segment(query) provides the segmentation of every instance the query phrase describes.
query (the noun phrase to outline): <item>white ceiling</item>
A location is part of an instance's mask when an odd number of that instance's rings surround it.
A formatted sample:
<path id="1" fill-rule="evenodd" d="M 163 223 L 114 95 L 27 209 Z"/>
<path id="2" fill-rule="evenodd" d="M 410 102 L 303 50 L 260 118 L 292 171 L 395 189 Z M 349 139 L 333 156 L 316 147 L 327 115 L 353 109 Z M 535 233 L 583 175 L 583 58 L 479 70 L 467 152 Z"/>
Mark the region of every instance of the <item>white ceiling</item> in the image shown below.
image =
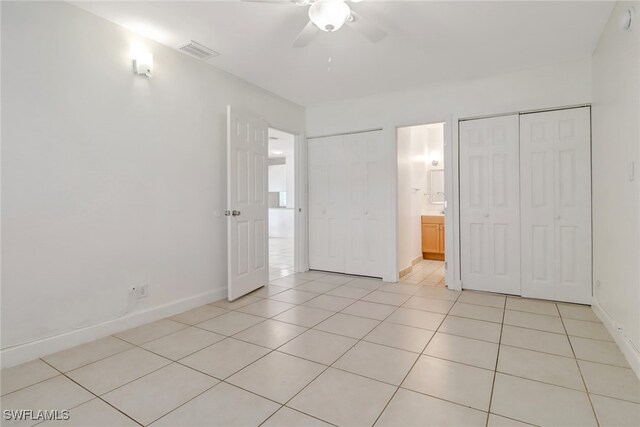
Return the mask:
<path id="1" fill-rule="evenodd" d="M 292 48 L 291 43 L 307 22 L 307 8 L 288 4 L 263 4 L 235 1 L 136 1 L 72 2 L 80 7 L 173 48 L 192 39 L 221 53 L 219 57 L 209 59 L 209 63 L 302 105 L 307 105 L 426 85 L 447 80 L 472 78 L 511 70 L 591 56 L 614 2 L 580 1 L 473 1 L 469 2 L 385 1 L 367 0 L 350 6 L 368 20 L 376 23 L 389 33 L 385 39 L 376 45 L 346 26 L 334 33 L 321 32 L 306 48 Z M 331 72 L 327 70 L 329 56 L 332 60 Z"/>
<path id="2" fill-rule="evenodd" d="M 268 133 L 269 139 L 268 146 L 269 150 L 268 157 L 271 158 L 276 158 L 285 157 L 294 153 L 294 135 L 273 128 L 269 128 Z M 283 153 L 277 154 L 273 153 L 273 151 L 281 152 Z M 276 138 L 278 139 L 271 139 Z"/>

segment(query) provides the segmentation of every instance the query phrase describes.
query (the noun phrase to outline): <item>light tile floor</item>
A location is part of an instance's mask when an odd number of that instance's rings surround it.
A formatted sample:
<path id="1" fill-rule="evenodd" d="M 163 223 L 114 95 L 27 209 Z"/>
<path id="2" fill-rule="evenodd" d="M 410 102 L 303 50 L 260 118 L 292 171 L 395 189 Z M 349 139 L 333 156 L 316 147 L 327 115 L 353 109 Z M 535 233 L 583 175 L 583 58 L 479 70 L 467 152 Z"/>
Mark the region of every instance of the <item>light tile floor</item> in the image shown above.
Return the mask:
<path id="1" fill-rule="evenodd" d="M 294 273 L 294 240 L 286 238 L 279 238 L 269 237 L 269 253 L 270 281 L 281 277 L 288 276 Z"/>
<path id="2" fill-rule="evenodd" d="M 640 383 L 590 307 L 556 303 L 475 292 L 453 292 L 443 287 L 444 272 L 441 263 L 426 261 L 400 284 L 392 285 L 368 278 L 310 272 L 285 277 L 235 302 L 220 301 L 75 348 L 2 371 L 2 409 L 70 409 L 70 420 L 40 425 L 89 426 L 329 426 L 516 426 L 520 425 L 579 426 L 640 426 Z M 33 424 L 4 422 L 3 426 Z"/>

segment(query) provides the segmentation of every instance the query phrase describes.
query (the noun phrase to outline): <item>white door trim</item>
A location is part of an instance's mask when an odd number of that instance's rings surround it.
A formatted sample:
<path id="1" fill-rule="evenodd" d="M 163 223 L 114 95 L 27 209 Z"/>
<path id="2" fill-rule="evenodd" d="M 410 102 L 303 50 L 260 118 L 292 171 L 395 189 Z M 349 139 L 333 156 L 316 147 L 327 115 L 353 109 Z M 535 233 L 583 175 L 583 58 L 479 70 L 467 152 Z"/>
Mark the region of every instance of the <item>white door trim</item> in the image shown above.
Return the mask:
<path id="1" fill-rule="evenodd" d="M 447 205 L 445 209 L 445 261 L 447 265 L 445 280 L 449 289 L 456 290 L 461 290 L 461 283 L 459 279 L 459 242 L 457 238 L 459 234 L 458 227 L 459 210 L 458 203 L 454 203 L 458 198 L 458 185 L 457 138 L 454 139 L 454 121 L 452 115 L 427 119 L 419 123 L 398 124 L 394 127 L 393 142 L 393 163 L 390 167 L 393 173 L 393 187 L 391 193 L 391 218 L 393 249 L 391 256 L 393 261 L 391 269 L 392 273 L 390 279 L 396 283 L 399 279 L 399 265 L 398 261 L 399 249 L 398 214 L 398 178 L 397 157 L 398 147 L 397 132 L 399 128 L 444 123 L 444 140 L 445 190 Z"/>

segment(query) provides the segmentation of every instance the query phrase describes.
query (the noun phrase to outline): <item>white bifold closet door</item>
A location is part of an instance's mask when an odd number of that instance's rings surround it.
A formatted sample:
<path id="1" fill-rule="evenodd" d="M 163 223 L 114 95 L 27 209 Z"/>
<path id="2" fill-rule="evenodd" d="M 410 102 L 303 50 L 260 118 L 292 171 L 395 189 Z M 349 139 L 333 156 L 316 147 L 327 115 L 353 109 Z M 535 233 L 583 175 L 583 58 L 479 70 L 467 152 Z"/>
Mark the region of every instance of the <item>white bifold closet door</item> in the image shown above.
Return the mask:
<path id="1" fill-rule="evenodd" d="M 388 218 L 388 207 L 385 203 L 385 186 L 383 180 L 384 168 L 380 132 L 364 132 L 361 133 L 310 139 L 308 152 L 309 178 L 309 260 L 311 269 L 378 277 L 383 276 L 384 260 L 384 249 L 383 245 L 384 225 Z"/>
<path id="2" fill-rule="evenodd" d="M 383 273 L 383 243 L 385 204 L 383 175 L 385 168 L 382 162 L 382 152 L 380 132 L 365 132 L 344 136 L 344 144 L 346 165 L 347 215 L 347 224 L 345 248 L 345 272 L 351 274 L 381 277 Z"/>
<path id="3" fill-rule="evenodd" d="M 520 259 L 519 176 L 519 146 L 518 115 L 511 115 L 490 118 L 462 121 L 459 126 L 460 156 L 460 228 L 461 250 L 461 276 L 463 288 L 512 294 L 520 294 Z"/>
<path id="4" fill-rule="evenodd" d="M 590 108 L 577 108 L 521 115 L 520 130 L 521 150 L 522 284 L 522 295 L 529 297 L 590 304 L 592 292 L 591 273 L 591 177 L 590 140 Z"/>
<path id="5" fill-rule="evenodd" d="M 308 146 L 309 224 L 309 260 L 311 269 L 341 272 L 345 272 L 345 257 L 344 244 L 346 225 L 344 220 L 346 199 L 346 192 L 344 187 L 346 179 L 344 148 L 344 143 L 342 135 L 322 138 L 310 139 Z"/>

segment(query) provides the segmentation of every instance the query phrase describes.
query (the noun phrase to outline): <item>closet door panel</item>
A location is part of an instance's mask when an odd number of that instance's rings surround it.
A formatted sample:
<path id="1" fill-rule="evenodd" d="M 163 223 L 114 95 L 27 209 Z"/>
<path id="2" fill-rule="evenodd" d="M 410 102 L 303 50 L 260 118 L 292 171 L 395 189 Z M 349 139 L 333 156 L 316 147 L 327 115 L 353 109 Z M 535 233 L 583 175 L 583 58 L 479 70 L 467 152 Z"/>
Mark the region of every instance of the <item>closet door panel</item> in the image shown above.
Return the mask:
<path id="1" fill-rule="evenodd" d="M 514 294 L 520 293 L 519 191 L 518 117 L 513 115 L 500 117 L 465 121 L 460 123 L 460 181 L 461 219 L 461 245 L 462 279 L 464 288 Z"/>
<path id="2" fill-rule="evenodd" d="M 555 172 L 553 152 L 553 129 L 551 123 L 541 119 L 536 115 L 522 115 L 521 120 L 521 223 L 523 295 L 535 298 L 543 298 L 554 293 L 555 281 L 555 252 L 556 248 L 554 214 L 554 192 Z"/>
<path id="3" fill-rule="evenodd" d="M 309 183 L 309 256 L 310 268 L 314 269 L 339 272 L 344 272 L 344 233 L 345 227 L 342 209 L 345 200 L 344 177 L 345 169 L 343 151 L 343 140 L 341 136 L 309 139 L 308 163 Z"/>
<path id="4" fill-rule="evenodd" d="M 344 210 L 348 216 L 347 243 L 345 249 L 345 272 L 353 274 L 381 277 L 382 273 L 384 249 L 382 244 L 383 240 L 385 211 L 384 196 L 384 186 L 382 180 L 382 175 L 384 168 L 380 132 L 366 132 L 344 136 L 346 167 L 349 178 L 345 185 L 349 196 Z"/>
<path id="5" fill-rule="evenodd" d="M 558 250 L 556 260 L 557 289 L 555 298 L 556 300 L 591 304 L 592 290 L 591 243 L 591 204 L 590 109 L 585 107 L 557 111 L 551 116 L 557 125 L 557 136 L 554 151 L 556 170 L 555 192 L 556 196 L 555 210 L 556 218 L 556 243 Z"/>
<path id="6" fill-rule="evenodd" d="M 461 237 L 462 242 L 461 246 L 463 265 L 463 276 L 469 286 L 474 286 L 476 282 L 484 282 L 485 278 L 489 275 L 488 260 L 489 243 L 487 233 L 489 227 L 488 174 L 488 166 L 486 133 L 482 125 L 474 122 L 460 123 L 460 140 L 461 144 L 460 159 Z"/>
<path id="7" fill-rule="evenodd" d="M 490 212 L 491 227 L 490 244 L 492 286 L 499 292 L 514 294 L 520 294 L 520 230 L 519 211 L 520 207 L 519 196 L 519 140 L 518 119 L 515 115 L 492 119 L 491 130 L 489 134 L 489 141 L 491 184 L 489 188 Z"/>
<path id="8" fill-rule="evenodd" d="M 531 176 L 530 180 L 522 180 L 522 211 L 523 273 L 523 296 L 580 303 L 591 303 L 591 200 L 590 117 L 589 107 L 578 108 L 521 115 L 521 138 L 522 148 L 521 167 L 523 176 Z"/>

